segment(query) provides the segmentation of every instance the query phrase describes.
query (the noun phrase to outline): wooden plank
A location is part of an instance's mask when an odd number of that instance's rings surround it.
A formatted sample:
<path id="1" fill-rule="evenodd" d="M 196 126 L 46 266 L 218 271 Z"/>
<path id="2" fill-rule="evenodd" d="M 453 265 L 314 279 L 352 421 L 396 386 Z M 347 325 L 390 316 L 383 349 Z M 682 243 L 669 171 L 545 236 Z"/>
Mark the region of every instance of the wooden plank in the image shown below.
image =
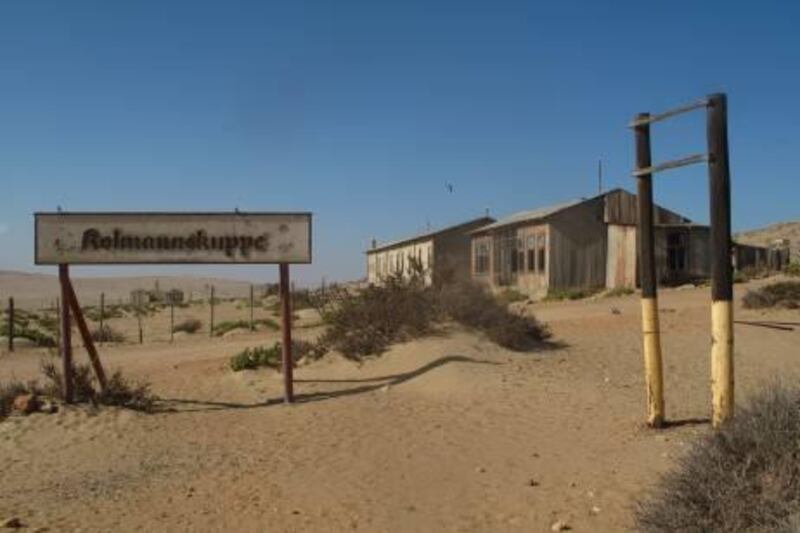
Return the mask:
<path id="1" fill-rule="evenodd" d="M 107 382 L 106 375 L 86 322 L 75 292 L 70 280 L 68 277 L 66 281 L 68 301 L 70 309 L 74 317 L 88 354 L 97 379 L 102 391 L 107 390 Z"/>
<path id="2" fill-rule="evenodd" d="M 273 263 L 311 263 L 311 213 L 143 213 L 35 213 L 35 264 L 154 264 L 177 263 L 212 264 Z"/>

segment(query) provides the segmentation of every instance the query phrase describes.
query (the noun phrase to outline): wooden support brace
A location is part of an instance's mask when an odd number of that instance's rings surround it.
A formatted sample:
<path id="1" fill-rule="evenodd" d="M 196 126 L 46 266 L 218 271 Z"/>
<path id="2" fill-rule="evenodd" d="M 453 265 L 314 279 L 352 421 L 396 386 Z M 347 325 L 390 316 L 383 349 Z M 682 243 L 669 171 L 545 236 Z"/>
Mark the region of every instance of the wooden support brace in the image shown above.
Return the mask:
<path id="1" fill-rule="evenodd" d="M 79 330 L 96 376 L 100 385 L 101 391 L 105 392 L 107 388 L 107 380 L 106 375 L 90 333 L 73 287 L 68 277 L 66 281 L 67 295 L 70 309 L 75 318 Z"/>

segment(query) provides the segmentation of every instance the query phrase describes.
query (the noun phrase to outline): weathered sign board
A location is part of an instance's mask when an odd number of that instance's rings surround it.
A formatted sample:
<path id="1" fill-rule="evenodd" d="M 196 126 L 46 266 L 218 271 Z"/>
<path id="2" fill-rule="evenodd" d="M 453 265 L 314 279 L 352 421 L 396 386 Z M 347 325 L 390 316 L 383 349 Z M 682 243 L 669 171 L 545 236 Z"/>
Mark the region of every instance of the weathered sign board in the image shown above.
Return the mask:
<path id="1" fill-rule="evenodd" d="M 35 263 L 40 265 L 57 264 L 154 264 L 177 263 L 212 264 L 270 264 L 311 263 L 311 213 L 101 213 L 74 213 L 35 213 Z"/>

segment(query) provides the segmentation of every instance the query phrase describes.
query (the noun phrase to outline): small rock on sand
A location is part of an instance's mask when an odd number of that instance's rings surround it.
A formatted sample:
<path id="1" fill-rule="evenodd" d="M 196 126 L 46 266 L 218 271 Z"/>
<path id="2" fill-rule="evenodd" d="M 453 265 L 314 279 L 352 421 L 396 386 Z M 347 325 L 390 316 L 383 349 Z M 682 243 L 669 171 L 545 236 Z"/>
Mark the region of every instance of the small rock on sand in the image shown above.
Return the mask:
<path id="1" fill-rule="evenodd" d="M 562 520 L 558 520 L 560 521 L 557 521 L 551 525 L 551 531 L 556 532 L 572 530 L 568 523 Z"/>
<path id="2" fill-rule="evenodd" d="M 13 402 L 13 406 L 14 410 L 23 414 L 29 414 L 38 410 L 40 404 L 38 399 L 35 395 L 29 394 L 24 394 L 16 397 Z"/>
<path id="3" fill-rule="evenodd" d="M 12 517 L 7 519 L 0 521 L 0 528 L 12 529 L 16 529 L 24 527 L 24 525 L 20 519 L 16 517 Z"/>

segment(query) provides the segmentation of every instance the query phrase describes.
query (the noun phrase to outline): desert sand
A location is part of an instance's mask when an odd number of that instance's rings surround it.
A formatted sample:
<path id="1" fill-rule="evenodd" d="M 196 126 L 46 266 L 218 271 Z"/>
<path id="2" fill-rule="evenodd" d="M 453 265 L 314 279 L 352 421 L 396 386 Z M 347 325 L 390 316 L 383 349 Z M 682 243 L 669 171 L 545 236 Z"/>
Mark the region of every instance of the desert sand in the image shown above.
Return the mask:
<path id="1" fill-rule="evenodd" d="M 0 518 L 18 516 L 31 530 L 70 531 L 547 531 L 559 519 L 576 531 L 619 531 L 632 528 L 632 506 L 699 436 L 709 432 L 709 289 L 668 289 L 660 293 L 669 429 L 655 430 L 644 428 L 645 401 L 640 350 L 640 320 L 638 296 L 524 305 L 549 325 L 561 347 L 534 353 L 512 353 L 454 326 L 434 337 L 397 345 L 381 357 L 358 364 L 333 355 L 296 369 L 298 403 L 283 405 L 281 377 L 273 370 L 230 372 L 228 357 L 245 347 L 276 341 L 278 331 L 239 332 L 210 340 L 207 332 L 180 337 L 170 345 L 165 327 L 148 326 L 146 343 L 100 347 L 105 365 L 150 382 L 162 400 L 159 413 L 145 414 L 114 408 L 65 407 L 55 414 L 16 416 L 0 422 Z M 736 324 L 737 401 L 742 402 L 760 386 L 776 377 L 797 382 L 800 329 L 786 331 Z M 26 348 L 0 355 L 0 380 L 35 377 L 42 349 Z M 736 319 L 800 321 L 798 311 L 747 311 L 737 306 Z M 313 315 L 302 314 L 295 336 L 308 339 L 319 333 Z M 221 318 L 245 317 L 246 311 L 228 303 Z M 737 298 L 760 281 L 735 287 Z M 133 324 L 116 324 L 130 334 Z"/>

